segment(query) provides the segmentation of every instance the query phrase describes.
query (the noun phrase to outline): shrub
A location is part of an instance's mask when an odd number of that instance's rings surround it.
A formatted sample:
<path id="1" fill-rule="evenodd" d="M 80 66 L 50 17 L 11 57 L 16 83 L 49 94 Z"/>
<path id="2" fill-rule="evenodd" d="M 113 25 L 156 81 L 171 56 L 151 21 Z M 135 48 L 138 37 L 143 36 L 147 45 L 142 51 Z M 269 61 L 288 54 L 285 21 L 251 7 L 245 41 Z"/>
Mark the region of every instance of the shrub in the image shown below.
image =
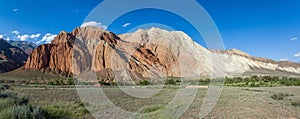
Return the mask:
<path id="1" fill-rule="evenodd" d="M 47 84 L 51 85 L 55 85 L 55 83 L 51 81 Z"/>
<path id="2" fill-rule="evenodd" d="M 75 80 L 71 78 L 70 77 L 67 81 L 67 84 L 70 85 L 75 85 Z"/>
<path id="3" fill-rule="evenodd" d="M 255 81 L 259 81 L 259 76 L 255 75 L 253 77 L 252 75 L 250 79 Z"/>
<path id="4" fill-rule="evenodd" d="M 141 85 L 150 85 L 150 82 L 147 80 L 142 80 L 138 83 Z"/>
<path id="5" fill-rule="evenodd" d="M 19 97 L 15 97 L 15 103 L 19 105 L 26 105 L 29 101 L 29 99 L 23 96 L 17 96 Z"/>
<path id="6" fill-rule="evenodd" d="M 170 78 L 166 80 L 165 84 L 170 85 L 175 85 L 176 83 L 176 81 L 172 78 Z"/>
<path id="7" fill-rule="evenodd" d="M 210 84 L 210 79 L 208 78 L 206 79 L 200 79 L 199 81 L 199 85 L 206 85 Z"/>
<path id="8" fill-rule="evenodd" d="M 55 79 L 55 80 L 48 83 L 50 85 L 67 85 L 65 84 L 70 85 L 75 85 L 75 81 L 72 79 L 68 79 L 66 83 L 65 83 L 64 79 Z"/>
<path id="9" fill-rule="evenodd" d="M 5 91 L 6 92 L 1 92 L 0 95 L 0 99 L 3 98 L 14 97 L 14 94 L 10 93 Z"/>
<path id="10" fill-rule="evenodd" d="M 262 79 L 265 83 L 266 82 L 272 81 L 273 78 L 270 76 L 263 76 Z"/>
<path id="11" fill-rule="evenodd" d="M 266 86 L 270 87 L 277 86 L 300 86 L 300 79 L 295 77 L 289 77 L 291 78 L 286 77 L 282 77 L 280 78 L 276 76 L 275 77 L 267 76 L 261 76 L 263 77 L 255 76 L 251 76 L 250 78 L 246 78 L 238 77 L 230 78 L 226 77 L 225 80 L 225 85 L 232 86 L 243 86 L 241 85 L 239 84 L 245 84 L 244 86 L 255 87 Z"/>
<path id="12" fill-rule="evenodd" d="M 6 92 L 2 92 L 1 94 L 0 92 L 0 97 L 1 101 L 5 101 L 6 100 L 8 105 L 26 105 L 28 103 L 29 99 L 23 96 L 18 96 L 12 93 Z"/>
<path id="13" fill-rule="evenodd" d="M 32 114 L 32 118 L 37 119 L 43 119 L 45 117 L 45 113 L 42 109 L 41 107 L 37 107 L 33 109 Z"/>
<path id="14" fill-rule="evenodd" d="M 40 107 L 32 107 L 28 105 L 17 105 L 19 106 L 15 106 L 6 110 L 6 112 L 3 116 L 5 117 L 3 118 L 9 117 L 17 119 L 45 119 L 45 114 L 41 109 Z"/>
<path id="15" fill-rule="evenodd" d="M 293 106 L 300 107 L 300 101 L 292 101 L 291 103 Z"/>
<path id="16" fill-rule="evenodd" d="M 47 113 L 47 118 L 76 118 L 87 115 L 88 113 L 89 115 L 89 111 L 83 106 L 85 105 L 79 104 L 66 104 L 62 103 L 64 104 L 54 105 L 48 105 L 43 107 L 43 108 Z"/>
<path id="17" fill-rule="evenodd" d="M 112 85 L 110 83 L 102 80 L 98 82 L 100 83 L 99 84 L 108 86 Z"/>
<path id="18" fill-rule="evenodd" d="M 60 79 L 59 81 L 59 85 L 64 85 L 65 83 L 64 84 L 64 79 Z"/>
<path id="19" fill-rule="evenodd" d="M 3 90 L 9 89 L 9 86 L 6 84 L 1 84 L 0 87 L 0 92 L 5 91 Z"/>
<path id="20" fill-rule="evenodd" d="M 28 98 L 26 98 L 22 96 L 18 96 L 14 94 L 6 92 L 2 92 L 0 95 L 1 95 L 0 100 L 0 107 L 1 109 L 0 114 L 0 118 L 7 119 L 34 119 L 38 118 L 41 119 L 45 118 L 45 113 L 39 107 L 35 107 L 28 105 Z"/>
<path id="21" fill-rule="evenodd" d="M 59 79 L 55 79 L 53 83 L 53 85 L 60 85 L 60 83 Z"/>
<path id="22" fill-rule="evenodd" d="M 164 106 L 158 105 L 154 105 L 152 106 L 148 106 L 144 108 L 143 108 L 139 111 L 142 113 L 149 113 L 154 112 L 162 108 Z"/>
<path id="23" fill-rule="evenodd" d="M 23 118 L 28 119 L 31 117 L 32 117 L 31 114 L 32 112 L 29 106 L 23 105 L 19 106 L 21 105 L 19 105 L 13 108 L 13 112 L 14 118 L 19 119 Z"/>
<path id="24" fill-rule="evenodd" d="M 273 94 L 271 97 L 272 99 L 277 100 L 282 100 L 286 97 L 290 95 L 288 94 L 278 93 L 280 94 Z"/>
<path id="25" fill-rule="evenodd" d="M 256 87 L 255 82 L 251 82 L 250 85 L 250 87 Z"/>

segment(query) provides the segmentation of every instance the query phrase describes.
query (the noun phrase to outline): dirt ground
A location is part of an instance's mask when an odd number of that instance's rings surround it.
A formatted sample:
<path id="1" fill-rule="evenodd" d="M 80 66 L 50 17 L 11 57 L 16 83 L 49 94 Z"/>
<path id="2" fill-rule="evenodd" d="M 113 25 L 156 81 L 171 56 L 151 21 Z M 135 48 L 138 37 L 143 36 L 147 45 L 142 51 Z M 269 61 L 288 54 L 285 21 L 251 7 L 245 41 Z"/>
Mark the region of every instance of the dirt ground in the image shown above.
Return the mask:
<path id="1" fill-rule="evenodd" d="M 217 103 L 209 114 L 204 118 L 300 118 L 300 107 L 291 103 L 294 102 L 300 101 L 300 87 L 260 87 L 256 88 L 240 87 L 224 87 L 223 91 Z M 176 94 L 179 88 L 169 87 L 168 88 L 164 88 L 161 92 L 150 98 L 145 98 L 141 99 L 132 97 L 123 92 L 117 88 L 102 88 L 108 98 L 116 105 L 122 109 L 131 112 L 150 112 L 158 110 L 168 104 Z M 81 101 L 77 93 L 75 88 L 51 88 L 17 87 L 13 87 L 12 91 L 21 95 L 29 96 L 31 103 L 43 106 L 44 105 L 49 105 L 54 104 L 58 102 L 71 104 Z M 199 118 L 199 113 L 202 102 L 207 91 L 206 87 L 198 90 L 194 100 L 188 109 L 180 118 L 187 119 Z M 276 100 L 270 97 L 275 94 L 279 94 L 280 93 L 288 95 L 281 100 Z M 86 101 L 82 103 L 87 104 Z"/>

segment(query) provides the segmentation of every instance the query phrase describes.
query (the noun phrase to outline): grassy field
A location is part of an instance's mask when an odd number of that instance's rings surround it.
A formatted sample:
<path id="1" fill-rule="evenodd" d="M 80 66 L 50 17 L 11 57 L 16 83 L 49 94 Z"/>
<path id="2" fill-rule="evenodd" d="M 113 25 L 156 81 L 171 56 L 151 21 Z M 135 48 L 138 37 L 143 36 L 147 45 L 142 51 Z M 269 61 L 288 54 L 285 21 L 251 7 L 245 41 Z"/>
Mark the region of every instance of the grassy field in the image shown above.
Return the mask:
<path id="1" fill-rule="evenodd" d="M 208 114 L 206 118 L 300 118 L 300 87 L 296 86 L 288 87 L 230 87 L 226 86 L 223 90 L 222 94 L 213 110 Z M 92 117 L 85 108 L 83 104 L 90 104 L 87 102 L 82 102 L 79 97 L 74 87 L 49 86 L 45 85 L 28 85 L 24 86 L 13 86 L 7 91 L 29 98 L 29 104 L 39 106 L 52 118 L 92 118 Z M 162 108 L 170 102 L 180 88 L 177 86 L 167 86 L 161 90 L 161 92 L 150 98 L 143 99 L 132 97 L 123 92 L 118 87 L 105 87 L 103 90 L 108 98 L 116 105 L 122 109 L 127 111 L 145 113 L 154 112 Z M 186 112 L 182 116 L 183 119 L 198 118 L 201 104 L 208 89 L 198 89 L 196 97 Z"/>

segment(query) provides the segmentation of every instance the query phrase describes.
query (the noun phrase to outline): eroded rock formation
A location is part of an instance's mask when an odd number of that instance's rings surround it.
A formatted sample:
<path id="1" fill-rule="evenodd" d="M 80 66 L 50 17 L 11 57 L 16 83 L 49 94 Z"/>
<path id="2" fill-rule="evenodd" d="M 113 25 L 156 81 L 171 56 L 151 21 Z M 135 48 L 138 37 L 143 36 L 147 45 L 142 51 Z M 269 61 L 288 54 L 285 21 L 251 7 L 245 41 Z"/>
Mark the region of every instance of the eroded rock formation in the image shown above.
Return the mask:
<path id="1" fill-rule="evenodd" d="M 247 72 L 255 70 L 262 70 L 286 72 L 300 74 L 300 67 L 298 63 L 282 62 L 277 62 L 270 59 L 253 57 L 248 54 L 238 50 L 234 49 L 223 51 L 212 51 L 205 48 L 194 42 L 189 36 L 182 32 L 178 31 L 168 31 L 156 28 L 152 28 L 147 30 L 139 30 L 133 33 L 123 34 L 118 36 L 111 32 L 95 27 L 84 27 L 82 28 L 77 28 L 73 31 L 69 33 L 63 31 L 49 44 L 42 45 L 38 47 L 33 51 L 24 67 L 26 69 L 32 69 L 41 70 L 47 72 L 55 72 L 66 76 L 70 76 L 86 72 L 92 71 L 97 72 L 99 77 L 111 80 L 111 77 L 119 77 L 125 73 L 128 77 L 132 77 L 136 78 L 141 77 L 149 77 L 153 78 L 170 76 L 179 77 L 216 77 L 236 75 L 241 75 Z"/>

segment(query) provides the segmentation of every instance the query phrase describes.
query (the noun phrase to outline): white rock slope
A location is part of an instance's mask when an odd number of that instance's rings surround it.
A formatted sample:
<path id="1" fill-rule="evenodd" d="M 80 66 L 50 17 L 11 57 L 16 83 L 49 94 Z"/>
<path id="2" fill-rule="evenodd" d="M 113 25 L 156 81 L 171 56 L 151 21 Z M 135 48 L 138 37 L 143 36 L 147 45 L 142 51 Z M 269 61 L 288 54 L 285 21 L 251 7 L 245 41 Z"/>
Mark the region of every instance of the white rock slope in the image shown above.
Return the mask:
<path id="1" fill-rule="evenodd" d="M 201 46 L 192 40 L 189 36 L 182 32 L 178 31 L 168 31 L 157 28 L 152 28 L 147 30 L 139 30 L 133 33 L 119 35 L 120 38 L 128 42 L 135 42 L 150 48 L 151 49 L 150 44 L 157 44 L 170 50 L 174 53 L 178 60 L 179 65 L 173 66 L 173 70 L 177 70 L 177 72 L 182 72 L 174 75 L 192 76 L 190 77 L 199 76 L 210 76 L 215 77 L 237 75 L 241 75 L 246 72 L 258 70 L 277 71 L 298 74 L 300 73 L 300 65 L 296 63 L 288 62 L 277 62 L 270 59 L 253 57 L 248 54 L 238 50 L 234 49 L 223 51 L 212 51 L 205 48 Z M 158 55 L 161 51 L 157 53 L 154 49 L 154 53 Z"/>

